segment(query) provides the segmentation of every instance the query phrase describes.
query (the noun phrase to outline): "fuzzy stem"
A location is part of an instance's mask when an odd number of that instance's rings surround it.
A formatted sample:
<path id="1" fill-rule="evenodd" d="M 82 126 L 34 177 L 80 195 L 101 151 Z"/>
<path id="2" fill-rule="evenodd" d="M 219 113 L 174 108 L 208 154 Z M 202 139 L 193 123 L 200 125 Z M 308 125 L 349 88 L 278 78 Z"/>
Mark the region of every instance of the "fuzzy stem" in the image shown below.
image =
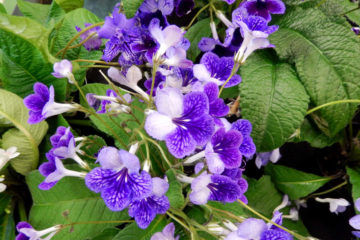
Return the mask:
<path id="1" fill-rule="evenodd" d="M 185 30 L 188 30 L 192 25 L 199 15 L 210 6 L 210 3 L 207 4 L 200 9 L 196 14 L 188 25 L 188 26 L 185 27 Z"/>
<path id="2" fill-rule="evenodd" d="M 219 98 L 225 86 L 230 80 L 237 72 L 239 68 L 240 65 L 239 64 L 235 62 L 234 67 L 233 65 L 232 71 L 230 75 L 221 87 L 219 91 L 218 97 L 219 95 Z"/>
<path id="3" fill-rule="evenodd" d="M 360 103 L 360 100 L 358 99 L 349 99 L 345 100 L 339 100 L 326 103 L 311 109 L 307 111 L 306 115 L 308 115 L 322 108 L 329 106 L 338 104 L 343 103 Z"/>

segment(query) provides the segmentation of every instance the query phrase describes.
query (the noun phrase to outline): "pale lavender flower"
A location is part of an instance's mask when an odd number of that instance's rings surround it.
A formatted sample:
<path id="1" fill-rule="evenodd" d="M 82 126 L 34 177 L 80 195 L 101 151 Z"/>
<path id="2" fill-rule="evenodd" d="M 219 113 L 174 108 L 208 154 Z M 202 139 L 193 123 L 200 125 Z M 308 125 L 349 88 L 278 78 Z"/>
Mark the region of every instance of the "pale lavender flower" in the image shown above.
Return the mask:
<path id="1" fill-rule="evenodd" d="M 359 238 L 360 238 L 360 214 L 356 215 L 349 219 L 349 224 L 358 231 L 352 231 L 353 235 Z M 360 211 L 360 198 L 358 198 L 355 202 L 355 208 L 358 210 L 356 211 Z"/>
<path id="2" fill-rule="evenodd" d="M 54 99 L 55 96 L 54 87 L 52 86 L 49 88 L 43 83 L 38 82 L 34 84 L 34 91 L 35 93 L 28 96 L 24 99 L 24 103 L 26 107 L 30 110 L 29 115 L 28 124 L 35 124 L 40 122 L 49 117 L 61 114 L 65 112 L 77 110 L 75 106 L 71 104 L 56 103 Z"/>
<path id="3" fill-rule="evenodd" d="M 109 88 L 106 92 L 106 96 L 93 95 L 88 97 L 88 95 L 87 94 L 87 99 L 91 99 L 89 104 L 91 103 L 95 104 L 93 106 L 95 110 L 100 106 L 97 106 L 97 101 L 92 101 L 93 98 L 100 100 L 101 109 L 96 112 L 100 114 L 109 113 L 115 114 L 124 113 L 128 113 L 131 111 L 130 107 L 125 105 L 124 103 L 130 103 L 131 101 L 131 96 L 132 95 L 128 94 L 123 95 L 123 98 L 121 98 L 117 95 L 115 91 Z"/>
<path id="4" fill-rule="evenodd" d="M 0 193 L 1 193 L 5 191 L 7 187 L 3 182 L 5 180 L 5 176 L 4 175 L 0 175 Z"/>
<path id="5" fill-rule="evenodd" d="M 273 163 L 275 163 L 281 158 L 280 149 L 278 148 L 272 151 L 268 152 L 257 153 L 256 156 L 255 163 L 258 169 L 259 167 L 259 169 L 263 166 L 267 165 L 269 161 Z"/>
<path id="6" fill-rule="evenodd" d="M 139 8 L 140 11 L 147 13 L 154 13 L 158 11 L 160 11 L 164 16 L 169 15 L 171 14 L 174 8 L 174 0 L 145 0 Z"/>
<path id="7" fill-rule="evenodd" d="M 153 235 L 150 240 L 179 240 L 180 236 L 178 236 L 174 237 L 175 229 L 175 225 L 172 223 L 168 223 L 170 224 L 166 225 L 162 231 L 163 232 L 158 232 Z"/>
<path id="8" fill-rule="evenodd" d="M 156 216 L 158 214 L 165 214 L 168 209 L 170 208 L 170 204 L 168 199 L 165 195 L 170 185 L 164 180 L 160 178 L 152 178 L 152 194 L 149 196 L 139 200 L 133 200 L 129 206 L 129 211 L 128 209 L 129 216 L 134 217 L 136 222 L 139 227 L 143 229 L 147 228 L 152 221 Z"/>
<path id="9" fill-rule="evenodd" d="M 329 203 L 329 208 L 330 212 L 337 214 L 345 211 L 346 209 L 350 204 L 346 199 L 342 198 L 337 199 L 331 198 L 326 198 L 322 199 L 317 197 L 314 199 L 318 202 L 325 203 Z"/>
<path id="10" fill-rule="evenodd" d="M 0 171 L 11 159 L 15 158 L 21 154 L 18 151 L 17 153 L 17 148 L 18 147 L 14 146 L 12 147 L 11 147 L 6 150 L 0 148 Z"/>
<path id="11" fill-rule="evenodd" d="M 248 0 L 243 2 L 240 6 L 240 8 L 242 8 L 246 10 L 248 14 L 249 15 L 253 15 L 262 17 L 268 21 L 272 20 L 271 19 L 271 15 L 269 14 L 284 14 L 285 12 L 285 4 L 280 0 Z"/>
<path id="12" fill-rule="evenodd" d="M 191 92 L 184 96 L 179 89 L 167 87 L 158 91 L 155 99 L 155 103 L 157 110 L 150 113 L 147 118 L 145 124 L 145 129 L 149 135 L 156 139 L 165 141 L 170 153 L 176 157 L 181 158 L 192 153 L 196 147 L 205 145 L 212 135 L 214 131 L 214 123 L 212 118 L 209 114 L 209 105 L 207 97 L 203 92 Z"/>
<path id="13" fill-rule="evenodd" d="M 93 50 L 98 50 L 102 44 L 102 40 L 99 37 L 97 33 L 97 32 L 100 28 L 100 26 L 96 27 L 94 27 L 88 30 L 82 34 L 80 36 L 81 39 L 84 40 L 90 36 L 90 35 L 95 34 L 91 37 L 83 44 L 84 46 L 88 51 Z M 92 26 L 92 24 L 90 23 L 85 23 L 85 28 Z M 80 27 L 76 26 L 75 27 L 78 32 L 80 32 L 82 29 Z"/>
<path id="14" fill-rule="evenodd" d="M 19 222 L 16 226 L 16 228 L 19 233 L 16 237 L 15 240 L 49 240 L 61 229 L 61 225 L 56 225 L 52 227 L 39 231 L 35 230 L 29 223 L 25 222 Z"/>
<path id="15" fill-rule="evenodd" d="M 131 202 L 148 197 L 152 194 L 152 189 L 153 189 L 151 176 L 145 171 L 140 172 L 140 162 L 136 155 L 121 149 L 121 151 L 113 147 L 104 147 L 98 154 L 97 162 L 99 162 L 101 166 L 94 169 L 86 175 L 85 182 L 89 189 L 97 193 L 101 192 L 101 196 L 109 209 L 113 211 L 121 211 L 129 206 Z"/>
<path id="16" fill-rule="evenodd" d="M 54 72 L 52 72 L 52 75 L 57 78 L 68 78 L 71 73 L 72 75 L 72 63 L 68 60 L 64 59 L 59 62 L 54 63 L 53 68 Z"/>

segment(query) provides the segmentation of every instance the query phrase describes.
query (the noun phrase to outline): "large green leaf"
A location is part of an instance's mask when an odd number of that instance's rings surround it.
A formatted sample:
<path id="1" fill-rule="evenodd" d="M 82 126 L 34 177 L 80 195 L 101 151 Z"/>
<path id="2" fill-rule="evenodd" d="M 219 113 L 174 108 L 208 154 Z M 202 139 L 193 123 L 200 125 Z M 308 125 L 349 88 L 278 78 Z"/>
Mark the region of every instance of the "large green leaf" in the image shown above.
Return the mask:
<path id="1" fill-rule="evenodd" d="M 241 99 L 240 104 L 243 117 L 251 122 L 253 127 L 252 136 L 259 152 L 265 152 L 280 147 L 300 126 L 304 118 L 308 105 L 309 100 L 307 95 L 295 72 L 289 64 L 284 63 L 280 63 L 267 52 L 264 52 L 255 54 L 248 59 L 244 66 L 240 69 L 243 80 L 240 86 L 240 95 Z"/>
<path id="2" fill-rule="evenodd" d="M 55 0 L 57 4 L 67 12 L 75 9 L 83 7 L 84 3 L 84 0 Z"/>
<path id="3" fill-rule="evenodd" d="M 187 52 L 187 56 L 189 60 L 195 61 L 197 57 L 200 53 L 201 52 L 198 46 L 199 41 L 204 37 L 208 37 L 211 35 L 210 22 L 210 18 L 207 18 L 200 21 L 195 24 L 186 32 L 185 36 L 190 42 L 191 43 L 190 47 Z"/>
<path id="4" fill-rule="evenodd" d="M 312 105 L 317 106 L 332 101 L 346 99 L 356 99 L 360 98 L 360 83 L 358 80 L 360 73 L 360 69 L 357 63 L 360 62 L 360 41 L 350 28 L 337 21 L 332 21 L 321 11 L 313 8 L 304 10 L 300 8 L 297 8 L 288 10 L 286 15 L 275 22 L 280 26 L 279 30 L 271 35 L 270 39 L 272 43 L 276 45 L 276 51 L 283 58 L 287 58 L 293 60 L 295 64 L 297 72 L 310 98 Z M 314 113 L 314 119 L 321 130 L 330 137 L 334 136 L 348 124 L 352 117 L 356 109 L 356 104 L 340 104 L 324 108 Z"/>
<path id="5" fill-rule="evenodd" d="M 151 236 L 155 233 L 157 232 L 161 232 L 164 227 L 165 227 L 167 223 L 166 219 L 164 215 L 158 215 L 146 229 L 141 229 L 135 224 L 137 223 L 133 223 L 127 226 L 116 235 L 113 239 L 114 240 L 135 240 L 133 239 L 140 240 L 150 240 Z"/>
<path id="6" fill-rule="evenodd" d="M 270 175 L 277 188 L 284 193 L 288 195 L 291 200 L 295 200 L 306 196 L 315 191 L 326 183 L 332 179 L 329 177 L 323 177 L 316 175 L 296 170 L 295 169 L 279 165 L 268 164 L 265 169 L 266 174 Z"/>
<path id="7" fill-rule="evenodd" d="M 34 125 L 30 125 L 27 123 L 28 117 L 28 109 L 24 105 L 22 99 L 16 95 L 0 88 L 0 115 L 12 123 L 17 128 L 12 128 L 3 134 L 2 139 L 2 147 L 6 149 L 15 145 L 20 155 L 10 161 L 13 168 L 18 172 L 22 174 L 25 174 L 36 168 L 39 158 L 39 153 L 38 146 L 46 133 L 48 126 L 46 122 L 42 122 Z"/>
<path id="8" fill-rule="evenodd" d="M 180 182 L 176 179 L 176 174 L 175 170 L 171 169 L 166 172 L 166 173 L 169 183 L 169 188 L 166 194 L 167 198 L 168 197 L 171 207 L 180 209 L 184 204 L 185 200 L 184 201 L 184 196 L 182 192 L 182 186 Z"/>
<path id="9" fill-rule="evenodd" d="M 126 210 L 121 212 L 115 212 L 111 211 L 107 208 L 99 194 L 96 194 L 87 189 L 83 180 L 69 177 L 62 180 L 49 191 L 43 191 L 38 188 L 39 183 L 44 179 L 37 170 L 28 175 L 27 182 L 31 192 L 33 200 L 33 205 L 30 212 L 30 223 L 37 229 L 43 229 L 58 224 L 63 224 L 74 223 L 73 227 L 64 229 L 52 239 L 57 240 L 77 239 L 81 240 L 90 238 L 107 228 L 122 224 L 119 222 L 129 218 Z M 109 221 L 119 221 L 118 223 Z"/>
<path id="10" fill-rule="evenodd" d="M 346 168 L 347 174 L 349 175 L 349 179 L 352 186 L 352 195 L 354 203 L 359 197 L 360 199 L 360 171 L 350 168 Z"/>
<path id="11" fill-rule="evenodd" d="M 61 100 L 65 99 L 65 91 L 66 81 L 57 79 L 51 75 L 52 70 L 52 64 L 48 62 L 41 52 L 32 44 L 28 41 L 20 37 L 9 31 L 0 28 L 0 78 L 2 79 L 3 87 L 8 90 L 17 94 L 22 97 L 26 96 L 33 93 L 33 84 L 36 82 L 42 82 L 48 85 L 54 85 L 56 99 Z"/>
<path id="12" fill-rule="evenodd" d="M 17 4 L 20 10 L 23 15 L 32 19 L 33 19 L 42 24 L 45 24 L 47 19 L 48 13 L 50 9 L 50 5 L 42 4 L 38 3 L 34 3 L 22 0 L 17 0 Z"/>
<path id="13" fill-rule="evenodd" d="M 120 2 L 122 2 L 125 14 L 127 18 L 132 18 L 135 14 L 140 6 L 143 2 L 145 0 L 123 0 Z"/>

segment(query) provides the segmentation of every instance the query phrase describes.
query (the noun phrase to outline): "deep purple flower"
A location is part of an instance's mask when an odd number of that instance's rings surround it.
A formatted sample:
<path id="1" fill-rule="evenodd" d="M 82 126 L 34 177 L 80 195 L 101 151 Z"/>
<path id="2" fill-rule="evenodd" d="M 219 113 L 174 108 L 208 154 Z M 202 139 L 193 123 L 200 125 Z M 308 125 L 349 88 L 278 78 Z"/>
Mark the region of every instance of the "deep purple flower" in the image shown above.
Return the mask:
<path id="1" fill-rule="evenodd" d="M 141 12 L 150 13 L 154 13 L 158 11 L 160 11 L 164 16 L 169 15 L 171 14 L 174 8 L 174 0 L 145 0 L 139 8 L 139 9 Z"/>
<path id="2" fill-rule="evenodd" d="M 160 90 L 162 87 L 162 82 L 163 84 L 166 80 L 166 78 L 159 70 L 157 73 L 156 71 L 154 86 L 153 92 L 153 96 L 157 95 L 156 94 L 156 91 L 159 86 Z M 152 83 L 152 77 L 151 77 L 145 81 L 144 84 L 145 88 L 147 89 L 146 93 L 148 93 L 150 95 Z"/>
<path id="3" fill-rule="evenodd" d="M 51 85 L 49 89 L 45 84 L 39 82 L 35 83 L 33 88 L 35 93 L 28 96 L 24 99 L 24 103 L 26 107 L 30 110 L 29 115 L 28 124 L 35 124 L 40 122 L 49 117 L 64 113 L 65 112 L 72 111 L 76 109 L 75 105 L 67 104 L 56 103 L 54 99 L 54 87 Z"/>
<path id="4" fill-rule="evenodd" d="M 52 72 L 52 75 L 57 78 L 68 78 L 71 73 L 72 75 L 72 63 L 68 60 L 64 59 L 59 62 L 54 63 L 53 68 L 54 72 Z"/>
<path id="5" fill-rule="evenodd" d="M 223 57 L 219 58 L 216 54 L 210 52 L 206 52 L 200 60 L 200 64 L 197 64 L 193 66 L 194 76 L 200 81 L 206 83 L 211 82 L 215 83 L 219 86 L 223 84 L 228 78 L 231 75 L 232 69 L 234 65 L 234 61 L 232 57 Z M 231 87 L 236 85 L 241 82 L 241 78 L 239 75 L 235 74 L 226 85 L 225 87 Z"/>
<path id="6" fill-rule="evenodd" d="M 195 4 L 194 0 L 175 0 L 175 12 L 178 17 L 181 17 L 190 13 L 194 7 L 195 5 Z"/>
<path id="7" fill-rule="evenodd" d="M 356 215 L 349 219 L 349 224 L 358 231 L 352 231 L 353 235 L 359 238 L 360 236 L 360 214 Z M 358 198 L 355 202 L 355 207 L 359 212 L 360 210 L 360 198 Z"/>
<path id="8" fill-rule="evenodd" d="M 360 35 L 360 27 L 353 27 L 352 30 L 356 35 Z"/>
<path id="9" fill-rule="evenodd" d="M 191 184 L 192 193 L 190 193 L 190 201 L 195 204 L 200 205 L 206 204 L 210 200 L 215 201 L 219 201 L 224 203 L 229 202 L 233 202 L 240 198 L 243 194 L 240 188 L 237 183 L 227 176 L 215 174 L 214 175 L 208 174 L 202 174 L 194 179 Z"/>
<path id="10" fill-rule="evenodd" d="M 172 222 L 167 225 L 166 225 L 162 231 L 163 232 L 158 232 L 153 235 L 150 240 L 179 240 L 180 236 L 178 236 L 174 237 L 175 231 L 175 226 Z"/>
<path id="11" fill-rule="evenodd" d="M 242 156 L 239 148 L 242 142 L 243 137 L 242 137 L 241 133 L 235 130 L 231 130 L 226 132 L 224 128 L 220 128 L 212 137 L 206 146 L 205 151 L 205 156 L 208 167 L 210 172 L 213 173 L 220 174 L 227 168 L 233 169 L 234 168 L 239 168 L 241 164 L 242 160 Z"/>
<path id="12" fill-rule="evenodd" d="M 247 158 L 251 158 L 255 153 L 256 151 L 256 147 L 251 136 L 250 136 L 252 129 L 252 127 L 251 122 L 245 119 L 240 119 L 233 123 L 231 128 L 236 130 L 240 132 L 241 133 L 243 137 L 243 141 L 239 149 L 243 156 Z"/>
<path id="13" fill-rule="evenodd" d="M 101 166 L 94 169 L 86 175 L 85 182 L 89 189 L 97 193 L 101 192 L 101 196 L 109 209 L 113 211 L 121 211 L 129 206 L 131 202 L 145 198 L 150 196 L 152 192 L 152 180 L 150 175 L 145 171 L 140 172 L 140 163 L 137 156 L 124 150 L 119 150 L 113 147 L 104 147 L 98 154 L 97 162 L 99 162 Z"/>
<path id="14" fill-rule="evenodd" d="M 241 190 L 241 191 L 243 194 L 239 199 L 240 200 L 246 204 L 249 202 L 244 194 L 246 192 L 248 188 L 248 184 L 247 182 L 242 176 L 244 169 L 238 168 L 234 168 L 232 169 L 225 169 L 222 175 L 230 177 L 233 180 L 237 183 Z"/>
<path id="15" fill-rule="evenodd" d="M 102 44 L 102 40 L 99 37 L 97 33 L 97 32 L 100 28 L 100 26 L 96 26 L 98 27 L 94 27 L 88 30 L 79 36 L 83 40 L 87 39 L 90 35 L 92 35 L 83 45 L 88 51 L 93 50 L 98 50 Z M 81 32 L 82 29 L 80 27 L 76 26 L 75 27 L 78 32 Z M 93 24 L 89 23 L 85 23 L 85 28 L 89 27 Z"/>
<path id="16" fill-rule="evenodd" d="M 207 143 L 214 131 L 214 123 L 212 118 L 209 114 L 209 105 L 207 97 L 203 92 L 192 92 L 184 96 L 179 89 L 167 87 L 157 92 L 155 103 L 158 111 L 154 111 L 148 115 L 145 124 L 145 129 L 149 135 L 158 140 L 165 140 L 170 153 L 176 157 L 181 158 L 192 153 L 195 150 L 196 146 L 202 146 Z"/>
<path id="17" fill-rule="evenodd" d="M 158 214 L 165 214 L 168 209 L 170 208 L 170 204 L 167 197 L 165 194 L 169 188 L 169 184 L 164 180 L 160 178 L 152 178 L 152 185 L 153 187 L 151 195 L 142 199 L 132 201 L 129 207 L 129 216 L 134 217 L 137 224 L 140 228 L 144 229 L 148 227 L 148 226 L 156 216 Z"/>
<path id="18" fill-rule="evenodd" d="M 279 148 L 277 148 L 272 151 L 268 152 L 257 153 L 256 156 L 255 162 L 256 166 L 260 169 L 263 166 L 267 165 L 268 162 L 276 163 L 281 157 L 280 153 Z"/>
<path id="19" fill-rule="evenodd" d="M 216 83 L 210 83 L 212 82 L 208 83 L 204 86 L 204 92 L 207 96 L 209 100 L 209 113 L 214 119 L 215 123 L 217 123 L 217 121 L 221 121 L 217 118 L 223 117 L 227 115 L 229 111 L 229 107 L 225 104 L 223 99 L 218 97 L 219 93 L 218 86 Z"/>
<path id="20" fill-rule="evenodd" d="M 60 224 L 40 231 L 35 230 L 29 223 L 25 222 L 19 222 L 16 226 L 16 228 L 19 233 L 16 237 L 16 239 L 14 240 L 39 240 L 43 239 L 46 240 L 50 240 L 61 228 Z M 40 237 L 45 237 L 46 235 L 46 238 L 42 238 Z"/>
<path id="21" fill-rule="evenodd" d="M 243 2 L 240 6 L 240 8 L 242 8 L 246 9 L 246 10 L 249 15 L 253 15 L 262 17 L 268 21 L 270 21 L 271 17 L 270 13 L 273 14 L 284 14 L 285 12 L 285 4 L 280 0 L 248 0 Z"/>

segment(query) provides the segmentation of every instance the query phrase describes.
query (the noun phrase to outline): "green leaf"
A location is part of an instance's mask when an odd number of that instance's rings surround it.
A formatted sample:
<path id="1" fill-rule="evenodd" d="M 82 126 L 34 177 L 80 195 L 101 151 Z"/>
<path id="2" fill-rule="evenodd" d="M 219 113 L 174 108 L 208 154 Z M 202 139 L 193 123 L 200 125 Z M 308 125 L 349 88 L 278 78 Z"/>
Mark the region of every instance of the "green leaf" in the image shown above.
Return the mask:
<path id="1" fill-rule="evenodd" d="M 127 18 L 132 18 L 135 14 L 140 6 L 143 2 L 145 0 L 122 0 L 121 2 L 123 5 L 124 11 Z"/>
<path id="2" fill-rule="evenodd" d="M 360 82 L 356 79 L 360 74 L 360 70 L 357 64 L 360 60 L 360 43 L 358 38 L 351 30 L 351 29 L 338 22 L 333 22 L 319 10 L 313 8 L 305 10 L 298 8 L 287 11 L 287 14 L 274 23 L 280 26 L 279 30 L 270 36 L 270 41 L 277 46 L 275 49 L 281 57 L 293 60 L 295 64 L 297 72 L 309 96 L 313 106 L 317 106 L 332 101 L 346 99 L 356 99 L 360 98 Z M 352 118 L 357 106 L 356 104 L 339 104 L 324 108 L 312 114 L 319 128 L 328 136 L 333 137 L 349 123 Z"/>
<path id="3" fill-rule="evenodd" d="M 44 229 L 57 224 L 63 224 L 74 223 L 73 227 L 64 229 L 59 233 L 55 235 L 52 239 L 57 240 L 80 239 L 87 239 L 92 237 L 107 228 L 114 227 L 121 224 L 121 221 L 128 219 L 127 209 L 121 212 L 115 212 L 111 211 L 107 208 L 99 194 L 96 194 L 87 189 L 83 179 L 67 177 L 58 182 L 50 191 L 42 191 L 37 186 L 43 181 L 44 177 L 40 175 L 38 171 L 34 171 L 27 176 L 27 183 L 30 189 L 33 201 L 33 205 L 30 212 L 30 223 L 37 229 Z M 119 221 L 118 223 L 113 221 Z"/>
<path id="4" fill-rule="evenodd" d="M 161 232 L 164 227 L 165 227 L 167 223 L 166 219 L 164 215 L 158 215 L 146 229 L 141 229 L 135 224 L 137 223 L 133 223 L 127 226 L 116 235 L 113 239 L 114 240 L 135 240 L 133 239 L 140 240 L 150 240 L 153 234 L 157 232 Z"/>
<path id="5" fill-rule="evenodd" d="M 34 3 L 22 0 L 17 0 L 17 4 L 22 14 L 26 17 L 28 17 L 42 24 L 45 24 L 46 22 L 48 13 L 50 9 L 50 5 L 42 4 L 38 3 Z"/>
<path id="6" fill-rule="evenodd" d="M 106 143 L 104 139 L 99 136 L 95 135 L 90 135 L 85 137 L 87 138 L 83 141 L 82 140 L 83 145 L 80 149 L 84 152 L 85 156 L 82 156 L 82 158 L 87 159 L 93 162 L 95 161 L 94 155 L 99 152 L 99 151 L 102 147 L 106 146 Z"/>
<path id="7" fill-rule="evenodd" d="M 261 213 L 268 217 L 272 217 L 273 210 L 281 203 L 282 199 L 282 195 L 278 191 L 275 186 L 275 185 L 271 180 L 271 176 L 263 175 L 260 179 L 256 180 L 251 178 L 247 179 L 249 186 L 247 191 L 245 194 L 248 199 L 250 206 Z"/>
<path id="8" fill-rule="evenodd" d="M 1 2 L 0 5 L 0 13 L 2 13 L 7 14 L 6 10 L 3 4 Z"/>
<path id="9" fill-rule="evenodd" d="M 8 31 L 0 29 L 0 78 L 2 79 L 3 87 L 8 90 L 15 93 L 20 96 L 23 97 L 33 93 L 33 84 L 36 82 L 41 82 L 47 85 L 54 85 L 56 99 L 62 101 L 65 97 L 65 93 L 66 79 L 60 80 L 51 75 L 52 70 L 52 64 L 48 62 L 40 51 L 32 44 L 28 41 Z"/>
<path id="10" fill-rule="evenodd" d="M 0 196 L 0 214 L 2 214 L 9 205 L 11 201 L 12 197 L 10 195 L 3 193 L 1 193 Z"/>
<path id="11" fill-rule="evenodd" d="M 114 228 L 110 228 L 106 229 L 98 235 L 95 237 L 90 240 L 113 240 L 116 235 L 118 234 L 119 230 L 120 229 Z"/>
<path id="12" fill-rule="evenodd" d="M 84 0 L 55 0 L 58 5 L 67 12 L 78 8 L 82 8 L 84 4 Z"/>
<path id="13" fill-rule="evenodd" d="M 350 168 L 348 168 L 347 166 L 346 171 L 349 176 L 349 179 L 352 186 L 352 195 L 354 203 L 359 197 L 360 199 L 360 172 L 357 168 L 357 170 Z M 355 210 L 358 212 L 360 211 Z"/>
<path id="14" fill-rule="evenodd" d="M 184 205 L 185 199 L 184 201 L 184 196 L 182 192 L 182 186 L 180 182 L 176 179 L 176 173 L 174 169 L 171 169 L 166 172 L 169 184 L 169 188 L 166 194 L 167 198 L 168 197 L 171 207 L 179 209 Z"/>
<path id="15" fill-rule="evenodd" d="M 6 149 L 15 145 L 20 155 L 10 161 L 11 166 L 18 172 L 22 174 L 25 174 L 36 168 L 39 158 L 39 153 L 38 146 L 46 133 L 48 126 L 46 122 L 42 122 L 34 125 L 30 125 L 27 123 L 28 117 L 28 110 L 24 105 L 22 99 L 16 95 L 0 88 L 0 115 L 12 123 L 17 128 L 12 128 L 3 134 L 2 139 L 2 147 Z"/>
<path id="16" fill-rule="evenodd" d="M 47 26 L 51 26 L 57 23 L 61 20 L 62 20 L 65 15 L 65 11 L 55 2 L 57 1 L 52 1 L 52 4 L 50 5 L 50 9 L 48 13 L 47 20 L 46 19 Z"/>
<path id="17" fill-rule="evenodd" d="M 266 174 L 270 175 L 277 188 L 284 193 L 288 195 L 291 200 L 295 200 L 306 196 L 315 191 L 326 183 L 332 179 L 329 177 L 323 177 L 316 175 L 296 170 L 295 169 L 279 165 L 268 164 L 265 169 Z"/>
<path id="18" fill-rule="evenodd" d="M 244 216 L 245 214 L 245 212 L 241 204 L 237 202 L 230 203 L 226 203 L 224 204 L 220 202 L 214 201 L 210 201 L 209 200 L 208 205 L 214 208 L 222 210 L 227 211 L 237 216 Z"/>
<path id="19" fill-rule="evenodd" d="M 309 100 L 307 95 L 295 72 L 289 64 L 284 63 L 280 63 L 267 52 L 263 51 L 252 55 L 241 68 L 242 83 L 240 85 L 240 105 L 243 117 L 251 122 L 253 127 L 252 136 L 259 152 L 266 152 L 282 146 L 301 124 L 305 116 Z"/>
<path id="20" fill-rule="evenodd" d="M 11 240 L 15 239 L 15 223 L 13 213 L 7 214 L 8 213 L 3 213 L 5 214 L 0 215 L 0 239 L 5 240 Z"/>
<path id="21" fill-rule="evenodd" d="M 16 7 L 16 1 L 14 0 L 5 0 L 7 1 L 3 1 L 2 5 L 5 7 L 6 11 L 9 15 L 12 15 Z"/>
<path id="22" fill-rule="evenodd" d="M 200 53 L 201 52 L 198 46 L 199 41 L 204 37 L 208 37 L 211 35 L 210 22 L 210 18 L 207 18 L 200 21 L 199 21 L 191 27 L 190 28 L 186 33 L 184 37 L 188 39 L 191 43 L 190 47 L 187 52 L 187 58 L 193 61 L 195 61 L 197 57 Z"/>

